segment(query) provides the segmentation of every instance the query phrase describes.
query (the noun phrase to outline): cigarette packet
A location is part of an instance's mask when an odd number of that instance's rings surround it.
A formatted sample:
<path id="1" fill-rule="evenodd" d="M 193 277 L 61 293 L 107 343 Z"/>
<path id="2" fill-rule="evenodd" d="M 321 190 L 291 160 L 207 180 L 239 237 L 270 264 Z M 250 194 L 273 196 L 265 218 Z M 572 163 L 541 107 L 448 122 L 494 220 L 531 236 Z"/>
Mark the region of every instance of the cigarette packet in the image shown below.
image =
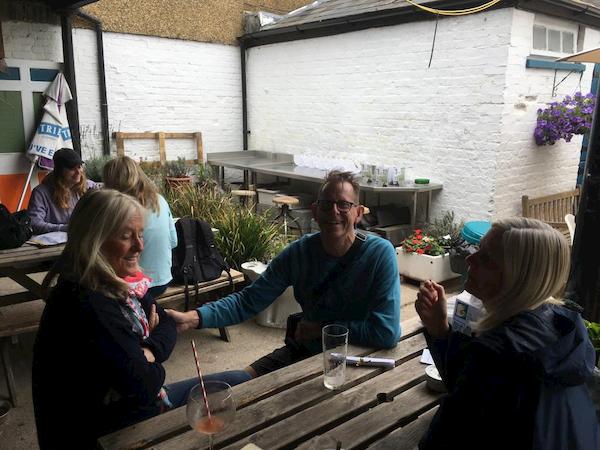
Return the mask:
<path id="1" fill-rule="evenodd" d="M 365 357 L 351 356 L 346 356 L 346 363 L 350 365 L 361 366 L 373 366 L 389 368 L 395 368 L 395 360 L 386 358 Z"/>

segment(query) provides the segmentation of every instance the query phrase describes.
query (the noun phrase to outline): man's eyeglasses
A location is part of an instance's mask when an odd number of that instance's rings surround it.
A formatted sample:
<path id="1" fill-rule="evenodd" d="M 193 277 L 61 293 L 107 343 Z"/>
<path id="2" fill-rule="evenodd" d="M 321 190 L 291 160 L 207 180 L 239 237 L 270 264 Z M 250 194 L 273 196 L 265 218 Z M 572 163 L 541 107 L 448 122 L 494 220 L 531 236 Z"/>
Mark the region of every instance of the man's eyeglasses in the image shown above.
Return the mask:
<path id="1" fill-rule="evenodd" d="M 341 200 L 337 201 L 325 200 L 317 200 L 318 208 L 322 211 L 332 211 L 334 203 L 337 206 L 337 210 L 341 213 L 345 213 L 349 212 L 352 207 L 357 205 L 352 202 Z"/>

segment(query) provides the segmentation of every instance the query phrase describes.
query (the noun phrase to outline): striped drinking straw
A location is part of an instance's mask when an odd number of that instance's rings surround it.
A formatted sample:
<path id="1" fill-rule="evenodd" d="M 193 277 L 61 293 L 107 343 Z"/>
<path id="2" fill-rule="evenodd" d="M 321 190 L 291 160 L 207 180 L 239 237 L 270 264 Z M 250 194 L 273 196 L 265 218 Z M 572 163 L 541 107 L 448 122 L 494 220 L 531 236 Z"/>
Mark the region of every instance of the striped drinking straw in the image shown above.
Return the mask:
<path id="1" fill-rule="evenodd" d="M 203 395 L 204 402 L 206 407 L 209 421 L 212 420 L 206 390 L 204 385 L 202 373 L 200 368 L 198 355 L 196 349 L 195 343 L 193 339 L 191 339 L 191 343 L 197 370 Z"/>

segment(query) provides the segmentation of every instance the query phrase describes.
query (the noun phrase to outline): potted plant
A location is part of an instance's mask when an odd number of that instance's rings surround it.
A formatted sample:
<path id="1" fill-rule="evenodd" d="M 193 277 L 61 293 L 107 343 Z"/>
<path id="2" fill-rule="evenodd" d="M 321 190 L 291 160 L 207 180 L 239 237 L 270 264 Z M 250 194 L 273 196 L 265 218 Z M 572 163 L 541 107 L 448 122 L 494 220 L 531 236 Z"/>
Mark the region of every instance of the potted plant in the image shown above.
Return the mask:
<path id="1" fill-rule="evenodd" d="M 179 156 L 176 161 L 166 161 L 163 167 L 164 174 L 166 183 L 170 187 L 175 187 L 191 183 L 190 171 L 186 164 L 185 158 Z"/>
<path id="2" fill-rule="evenodd" d="M 537 121 L 534 133 L 535 140 L 537 145 L 553 145 L 558 139 L 564 139 L 569 142 L 574 134 L 585 134 L 590 130 L 595 102 L 594 94 L 590 93 L 584 95 L 578 92 L 572 97 L 567 95 L 563 101 L 550 103 L 548 107 L 544 109 L 538 109 L 537 114 Z"/>
<path id="3" fill-rule="evenodd" d="M 413 279 L 421 281 L 432 280 L 436 282 L 440 282 L 460 276 L 450 270 L 449 255 L 438 239 L 432 235 L 424 234 L 421 229 L 417 229 L 409 237 L 403 240 L 400 247 L 397 247 L 397 255 L 400 274 Z"/>
<path id="4" fill-rule="evenodd" d="M 108 161 L 113 158 L 109 155 L 102 155 L 100 156 L 95 156 L 85 161 L 85 173 L 87 178 L 93 181 L 98 183 L 102 182 L 102 174 L 104 166 Z"/>

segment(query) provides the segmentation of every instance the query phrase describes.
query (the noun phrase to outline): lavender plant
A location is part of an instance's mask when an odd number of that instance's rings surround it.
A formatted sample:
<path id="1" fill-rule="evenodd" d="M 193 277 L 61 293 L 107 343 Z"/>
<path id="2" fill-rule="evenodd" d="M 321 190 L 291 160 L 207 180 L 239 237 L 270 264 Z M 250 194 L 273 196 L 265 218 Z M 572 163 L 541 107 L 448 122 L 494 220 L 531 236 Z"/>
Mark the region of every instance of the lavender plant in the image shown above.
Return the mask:
<path id="1" fill-rule="evenodd" d="M 573 96 L 566 96 L 562 102 L 553 102 L 545 109 L 538 109 L 537 114 L 537 124 L 534 133 L 535 140 L 537 145 L 553 145 L 558 139 L 564 139 L 569 143 L 574 134 L 584 134 L 590 131 L 595 103 L 595 99 L 593 94 L 589 93 L 585 95 L 577 91 Z"/>

